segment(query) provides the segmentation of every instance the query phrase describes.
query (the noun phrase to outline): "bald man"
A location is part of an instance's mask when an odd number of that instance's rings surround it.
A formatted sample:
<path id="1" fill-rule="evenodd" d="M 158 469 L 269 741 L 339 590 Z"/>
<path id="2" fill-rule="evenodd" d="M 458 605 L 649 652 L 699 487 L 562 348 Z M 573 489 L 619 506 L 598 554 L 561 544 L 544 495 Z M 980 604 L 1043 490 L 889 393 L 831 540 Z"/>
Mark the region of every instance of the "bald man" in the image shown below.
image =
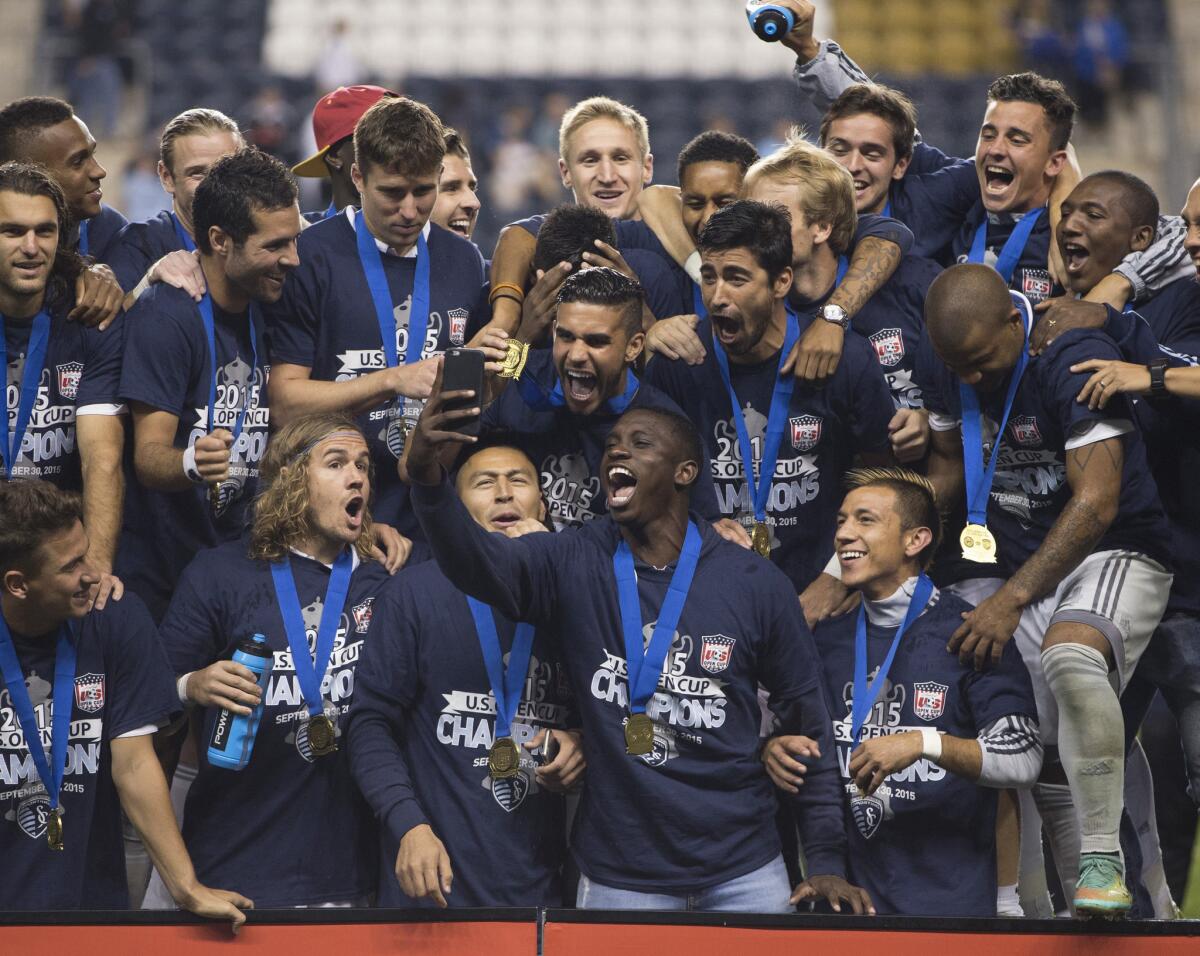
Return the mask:
<path id="1" fill-rule="evenodd" d="M 955 589 L 975 606 L 950 640 L 950 649 L 982 668 L 999 659 L 1004 645 L 1014 637 L 1032 676 L 1047 761 L 1034 795 L 1052 841 L 1063 885 L 1079 914 L 1120 916 L 1131 906 L 1118 839 L 1123 783 L 1123 725 L 1118 698 L 1163 613 L 1170 588 L 1167 525 L 1139 436 L 1122 401 L 1096 411 L 1075 400 L 1086 378 L 1069 369 L 1083 357 L 1118 357 L 1117 345 L 1098 331 L 1076 330 L 1059 337 L 1037 357 L 1027 357 L 1033 315 L 1029 302 L 988 266 L 968 264 L 952 267 L 932 283 L 925 308 L 929 341 L 936 355 L 924 355 L 925 392 L 933 437 L 929 472 L 944 510 L 966 498 L 967 521 L 960 538 L 968 576 Z"/>

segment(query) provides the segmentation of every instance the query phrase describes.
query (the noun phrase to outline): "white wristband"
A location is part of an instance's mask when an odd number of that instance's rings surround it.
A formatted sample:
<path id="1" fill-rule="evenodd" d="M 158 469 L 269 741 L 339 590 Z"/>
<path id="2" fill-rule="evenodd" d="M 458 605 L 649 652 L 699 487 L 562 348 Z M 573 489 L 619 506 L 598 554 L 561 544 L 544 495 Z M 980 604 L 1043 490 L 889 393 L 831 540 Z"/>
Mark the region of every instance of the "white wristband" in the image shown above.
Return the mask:
<path id="1" fill-rule="evenodd" d="M 927 759 L 936 763 L 939 761 L 942 754 L 942 741 L 941 736 L 936 729 L 929 727 L 924 727 L 919 729 L 923 739 L 922 750 L 922 756 Z"/>
<path id="2" fill-rule="evenodd" d="M 204 479 L 197 469 L 195 460 L 196 454 L 194 444 L 183 451 L 182 467 L 187 478 L 194 483 L 199 484 L 204 484 Z"/>
<path id="3" fill-rule="evenodd" d="M 192 672 L 190 672 L 180 676 L 177 680 L 176 688 L 178 697 L 180 702 L 184 703 L 188 702 L 187 689 L 187 685 Z"/>
<path id="4" fill-rule="evenodd" d="M 685 271 L 693 281 L 699 284 L 701 280 L 700 267 L 701 269 L 701 257 L 698 250 L 692 252 L 686 260 L 683 267 Z"/>

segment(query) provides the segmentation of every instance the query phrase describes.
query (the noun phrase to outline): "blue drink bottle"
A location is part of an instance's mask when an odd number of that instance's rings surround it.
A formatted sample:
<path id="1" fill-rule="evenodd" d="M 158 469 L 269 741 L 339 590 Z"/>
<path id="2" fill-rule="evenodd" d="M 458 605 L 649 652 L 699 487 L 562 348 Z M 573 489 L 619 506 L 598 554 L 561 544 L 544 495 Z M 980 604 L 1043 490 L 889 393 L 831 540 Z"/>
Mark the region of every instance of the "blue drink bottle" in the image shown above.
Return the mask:
<path id="1" fill-rule="evenodd" d="M 207 753 L 209 763 L 215 766 L 236 771 L 244 768 L 249 762 L 256 734 L 264 709 L 264 702 L 260 702 L 249 715 L 242 715 L 223 709 L 218 713 Z M 231 660 L 246 667 L 255 673 L 259 687 L 266 693 L 268 679 L 273 665 L 273 653 L 262 634 L 255 634 L 252 639 L 243 641 L 235 650 Z"/>
<path id="2" fill-rule="evenodd" d="M 795 27 L 795 16 L 788 8 L 773 4 L 766 0 L 749 0 L 746 4 L 746 15 L 752 30 L 762 40 L 768 42 L 778 42 Z"/>

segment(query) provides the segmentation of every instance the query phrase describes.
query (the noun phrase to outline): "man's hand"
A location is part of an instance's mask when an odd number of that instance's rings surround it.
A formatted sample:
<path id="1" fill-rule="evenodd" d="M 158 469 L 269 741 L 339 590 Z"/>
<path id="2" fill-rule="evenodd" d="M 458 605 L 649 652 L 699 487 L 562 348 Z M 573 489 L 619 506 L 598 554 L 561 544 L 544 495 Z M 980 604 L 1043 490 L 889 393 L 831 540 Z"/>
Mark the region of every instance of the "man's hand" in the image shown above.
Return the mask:
<path id="1" fill-rule="evenodd" d="M 540 521 L 536 519 L 527 517 L 520 519 L 515 523 L 504 529 L 505 535 L 511 538 L 517 538 L 534 533 L 548 533 L 549 529 Z"/>
<path id="2" fill-rule="evenodd" d="M 404 566 L 411 554 L 413 545 L 412 541 L 399 533 L 396 529 L 389 525 L 376 523 L 372 526 L 375 534 L 375 544 L 371 553 L 372 558 L 382 564 L 391 576 Z"/>
<path id="3" fill-rule="evenodd" d="M 1058 336 L 1073 329 L 1084 328 L 1098 329 L 1103 327 L 1107 320 L 1107 312 L 1103 304 L 1063 296 L 1045 300 L 1033 308 L 1041 317 L 1033 327 L 1030 342 L 1030 351 L 1034 356 L 1047 348 Z"/>
<path id="4" fill-rule="evenodd" d="M 218 485 L 229 477 L 230 454 L 233 442 L 232 433 L 225 428 L 217 428 L 212 432 L 197 439 L 194 445 L 196 469 L 208 485 Z"/>
<path id="5" fill-rule="evenodd" d="M 415 484 L 437 485 L 441 479 L 440 451 L 449 445 L 474 443 L 477 438 L 450 429 L 456 422 L 477 416 L 482 412 L 478 406 L 445 411 L 445 403 L 475 398 L 475 391 L 467 389 L 442 392 L 442 366 L 440 358 L 436 360 L 436 374 L 431 395 L 409 437 L 407 445 L 407 471 L 409 480 Z"/>
<path id="6" fill-rule="evenodd" d="M 176 900 L 180 907 L 199 916 L 211 919 L 230 920 L 235 936 L 246 920 L 244 910 L 254 909 L 253 901 L 235 892 L 215 889 L 197 883 Z"/>
<path id="7" fill-rule="evenodd" d="M 779 41 L 783 46 L 793 51 L 801 62 L 805 63 L 815 58 L 819 53 L 820 47 L 813 34 L 815 6 L 807 0 L 773 0 L 777 5 L 788 8 L 795 14 L 796 26 Z"/>
<path id="8" fill-rule="evenodd" d="M 924 458 L 929 446 L 931 433 L 928 412 L 923 409 L 902 408 L 896 411 L 888 426 L 893 454 L 900 463 L 918 462 Z"/>
<path id="9" fill-rule="evenodd" d="M 1105 360 L 1093 359 L 1071 366 L 1070 371 L 1074 373 L 1093 372 L 1077 396 L 1076 401 L 1080 403 L 1086 402 L 1091 410 L 1104 408 L 1115 395 L 1122 393 L 1148 394 L 1151 387 L 1150 369 L 1146 366 L 1133 364 L 1115 360 Z"/>
<path id="10" fill-rule="evenodd" d="M 110 597 L 115 602 L 120 601 L 124 593 L 123 581 L 109 571 L 103 571 L 96 589 L 89 610 L 103 610 Z"/>
<path id="11" fill-rule="evenodd" d="M 618 249 L 598 239 L 594 241 L 595 250 L 589 250 L 582 253 L 583 262 L 592 267 L 602 267 L 614 269 L 634 281 L 639 281 L 637 274 L 626 262 Z"/>
<path id="12" fill-rule="evenodd" d="M 713 530 L 724 539 L 747 549 L 752 546 L 752 540 L 746 530 L 740 522 L 730 518 L 722 518 L 712 524 Z"/>
<path id="13" fill-rule="evenodd" d="M 575 788 L 580 781 L 586 768 L 581 742 L 581 735 L 578 731 L 550 730 L 543 729 L 531 740 L 523 744 L 527 750 L 533 750 L 541 746 L 548 734 L 553 734 L 558 745 L 558 749 L 552 761 L 535 769 L 535 775 L 539 784 L 554 792 L 565 793 Z"/>
<path id="14" fill-rule="evenodd" d="M 868 739 L 853 750 L 849 767 L 850 776 L 860 791 L 865 795 L 873 794 L 889 775 L 904 769 L 916 762 L 923 755 L 923 735 L 915 730 Z"/>
<path id="15" fill-rule="evenodd" d="M 859 592 L 849 590 L 836 578 L 822 571 L 799 597 L 800 604 L 809 628 L 813 628 L 822 621 L 847 613 L 856 606 L 860 598 Z"/>
<path id="16" fill-rule="evenodd" d="M 836 371 L 843 349 L 845 332 L 834 323 L 818 317 L 809 326 L 793 347 L 780 371 L 781 375 L 794 374 L 797 379 L 807 383 L 819 385 L 824 384 Z"/>
<path id="17" fill-rule="evenodd" d="M 947 650 L 951 653 L 957 653 L 962 664 L 968 664 L 973 660 L 976 671 L 982 671 L 990 659 L 993 664 L 998 664 L 1005 644 L 1012 638 L 1019 623 L 1022 608 L 1001 589 L 970 611 L 961 613 L 964 623 L 952 634 Z"/>
<path id="18" fill-rule="evenodd" d="M 402 363 L 391 369 L 391 377 L 390 386 L 397 396 L 423 400 L 430 396 L 440 364 L 440 358 L 435 356 L 412 364 Z"/>
<path id="19" fill-rule="evenodd" d="M 450 859 L 443 844 L 427 824 L 421 824 L 409 830 L 401 840 L 395 866 L 395 873 L 402 891 L 412 899 L 430 898 L 443 908 L 448 906 L 445 896 L 451 892 L 453 877 Z"/>
<path id="20" fill-rule="evenodd" d="M 121 311 L 124 303 L 124 294 L 112 270 L 107 265 L 97 264 L 81 271 L 76 280 L 75 289 L 75 305 L 68 315 L 69 319 L 90 327 L 95 326 L 102 330 L 106 329 Z"/>
<path id="21" fill-rule="evenodd" d="M 162 283 L 184 291 L 196 302 L 200 302 L 207 290 L 205 278 L 199 262 L 199 253 L 195 251 L 176 250 L 164 256 L 152 265 L 145 277 L 147 284 Z"/>
<path id="22" fill-rule="evenodd" d="M 248 716 L 261 701 L 262 689 L 255 681 L 255 674 L 242 664 L 229 660 L 220 660 L 203 669 L 192 672 L 187 679 L 186 690 L 188 699 L 202 706 L 227 709 L 236 714 Z"/>
<path id="23" fill-rule="evenodd" d="M 803 785 L 807 767 L 799 758 L 817 759 L 821 756 L 817 743 L 807 736 L 800 735 L 786 736 L 772 737 L 764 746 L 762 760 L 769 777 L 781 789 L 794 794 L 799 792 L 799 787 Z"/>
<path id="24" fill-rule="evenodd" d="M 699 336 L 695 330 L 700 320 L 698 315 L 691 314 L 670 317 L 656 321 L 646 333 L 645 346 L 647 356 L 659 354 L 668 359 L 681 360 L 693 366 L 702 364 L 706 356 L 706 350 Z"/>
<path id="25" fill-rule="evenodd" d="M 563 283 L 570 274 L 573 266 L 564 260 L 548 270 L 538 270 L 536 281 L 522 302 L 520 324 L 516 336 L 520 341 L 530 344 L 535 344 L 540 342 L 553 320 L 557 304 L 557 297 Z"/>
<path id="26" fill-rule="evenodd" d="M 851 885 L 841 877 L 829 875 L 819 875 L 810 877 L 796 887 L 789 901 L 794 904 L 807 900 L 814 900 L 824 898 L 835 912 L 841 913 L 841 902 L 849 903 L 855 915 L 877 915 L 872 901 L 866 890 Z"/>

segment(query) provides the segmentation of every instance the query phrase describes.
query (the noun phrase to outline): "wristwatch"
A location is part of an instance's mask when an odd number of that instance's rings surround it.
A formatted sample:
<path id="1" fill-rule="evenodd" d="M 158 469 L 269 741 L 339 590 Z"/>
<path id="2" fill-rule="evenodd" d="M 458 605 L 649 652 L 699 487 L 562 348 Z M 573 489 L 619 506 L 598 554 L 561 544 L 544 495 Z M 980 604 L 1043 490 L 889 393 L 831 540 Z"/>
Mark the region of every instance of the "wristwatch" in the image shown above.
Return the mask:
<path id="1" fill-rule="evenodd" d="M 824 320 L 837 326 L 844 331 L 848 328 L 850 321 L 849 317 L 845 309 L 838 305 L 834 304 L 827 304 L 822 307 L 820 314 Z"/>
<path id="2" fill-rule="evenodd" d="M 1150 396 L 1159 397 L 1167 394 L 1165 379 L 1165 374 L 1169 364 L 1167 358 L 1159 358 L 1150 362 L 1147 367 L 1150 374 Z"/>

